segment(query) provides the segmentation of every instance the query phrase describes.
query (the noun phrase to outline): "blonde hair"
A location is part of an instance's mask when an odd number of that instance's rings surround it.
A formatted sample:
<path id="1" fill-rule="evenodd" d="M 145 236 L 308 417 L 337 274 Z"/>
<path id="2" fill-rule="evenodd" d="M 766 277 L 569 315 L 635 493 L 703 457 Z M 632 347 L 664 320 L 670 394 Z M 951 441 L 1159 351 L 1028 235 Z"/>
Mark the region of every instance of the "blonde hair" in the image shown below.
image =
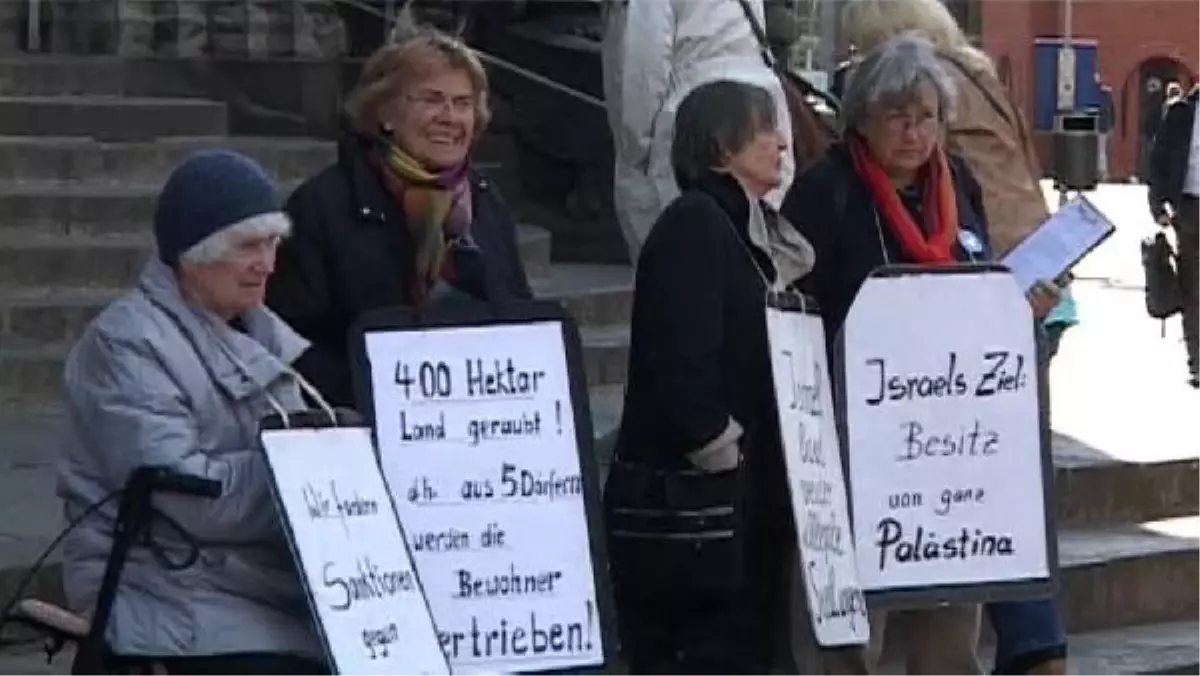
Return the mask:
<path id="1" fill-rule="evenodd" d="M 937 50 L 959 58 L 968 65 L 982 70 L 991 75 L 996 76 L 995 65 L 988 55 L 972 45 L 951 13 L 941 0 L 848 0 L 840 18 L 843 38 L 863 52 L 870 51 L 892 38 L 907 32 L 917 32 L 930 41 Z"/>
<path id="2" fill-rule="evenodd" d="M 488 99 L 489 85 L 486 71 L 474 52 L 460 40 L 431 27 L 418 26 L 411 22 L 411 15 L 402 15 L 392 33 L 392 42 L 381 47 L 367 60 L 354 89 L 346 98 L 345 111 L 351 123 L 359 133 L 375 134 L 379 132 L 379 112 L 382 107 L 422 80 L 440 71 L 448 69 L 465 73 L 471 82 L 475 101 L 474 112 L 476 138 L 483 134 L 491 117 Z"/>

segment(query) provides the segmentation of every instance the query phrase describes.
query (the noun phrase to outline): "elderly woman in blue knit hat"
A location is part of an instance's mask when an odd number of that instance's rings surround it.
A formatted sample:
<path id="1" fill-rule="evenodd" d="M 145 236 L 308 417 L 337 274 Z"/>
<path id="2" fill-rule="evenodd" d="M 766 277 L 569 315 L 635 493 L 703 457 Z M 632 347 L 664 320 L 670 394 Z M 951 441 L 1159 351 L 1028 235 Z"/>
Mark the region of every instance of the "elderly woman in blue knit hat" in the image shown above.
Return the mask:
<path id="1" fill-rule="evenodd" d="M 122 572 L 106 635 L 107 648 L 124 663 L 145 661 L 150 673 L 324 673 L 321 650 L 271 496 L 267 468 L 256 444 L 259 419 L 272 411 L 303 409 L 302 390 L 291 364 L 309 345 L 262 305 L 266 283 L 273 270 L 277 245 L 290 229 L 277 189 L 261 167 L 249 158 L 227 151 L 204 151 L 188 158 L 172 172 L 158 199 L 153 225 L 158 255 L 149 261 L 135 287 L 108 307 L 91 323 L 68 357 L 63 378 L 68 417 L 67 440 L 59 464 L 59 490 L 69 520 L 122 486 L 139 465 L 153 465 L 220 482 L 222 494 L 215 499 L 162 494 L 155 496 L 154 542 L 135 545 Z M 68 603 L 78 613 L 93 608 L 112 543 L 116 506 L 110 503 L 81 523 L 64 544 L 63 577 Z M 170 564 L 196 551 L 195 563 L 183 568 Z"/>

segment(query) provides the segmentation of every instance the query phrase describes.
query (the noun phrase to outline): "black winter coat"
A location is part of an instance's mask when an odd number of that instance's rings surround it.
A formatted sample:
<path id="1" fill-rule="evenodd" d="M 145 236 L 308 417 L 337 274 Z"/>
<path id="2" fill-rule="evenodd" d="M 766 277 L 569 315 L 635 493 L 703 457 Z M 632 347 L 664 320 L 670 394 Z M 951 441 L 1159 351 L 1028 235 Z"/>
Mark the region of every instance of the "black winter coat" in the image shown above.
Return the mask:
<path id="1" fill-rule="evenodd" d="M 415 247 L 399 202 L 386 187 L 369 157 L 370 142 L 349 134 L 339 142 L 338 161 L 299 186 L 285 206 L 293 222 L 293 234 L 280 246 L 274 273 L 268 285 L 267 305 L 314 346 L 297 362 L 297 369 L 334 405 L 352 407 L 355 401 L 349 366 L 349 328 L 365 311 L 413 304 Z M 470 233 L 480 251 L 470 266 L 459 266 L 462 271 L 461 290 L 483 301 L 528 300 L 532 296 L 517 246 L 515 224 L 505 203 L 490 182 L 472 172 L 473 220 Z"/>

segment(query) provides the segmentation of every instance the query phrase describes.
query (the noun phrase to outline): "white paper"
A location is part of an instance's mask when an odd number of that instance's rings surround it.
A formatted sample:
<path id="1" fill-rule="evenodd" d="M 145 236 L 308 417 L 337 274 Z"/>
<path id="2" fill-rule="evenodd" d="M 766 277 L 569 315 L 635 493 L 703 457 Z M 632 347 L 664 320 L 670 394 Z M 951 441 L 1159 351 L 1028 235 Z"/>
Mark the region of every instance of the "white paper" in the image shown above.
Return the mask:
<path id="1" fill-rule="evenodd" d="M 866 591 L 971 584 L 1047 578 L 1049 574 L 1036 356 L 1031 309 L 1006 273 L 980 272 L 968 274 L 926 274 L 868 279 L 859 292 L 844 324 L 846 416 L 851 496 L 860 582 Z"/>
<path id="2" fill-rule="evenodd" d="M 823 324 L 818 315 L 767 308 L 767 326 L 779 420 L 809 612 L 815 636 L 821 646 L 835 646 L 866 643 L 869 639 L 867 609 L 858 580 L 852 534 L 827 362 Z"/>
<path id="3" fill-rule="evenodd" d="M 376 461 L 368 428 L 329 428 L 264 431 L 261 439 L 290 531 L 290 538 L 333 661 L 334 674 L 446 674 L 450 673 L 382 474 Z"/>
<path id="4" fill-rule="evenodd" d="M 1022 291 L 1028 291 L 1040 280 L 1054 280 L 1070 269 L 1078 259 L 1103 239 L 1114 229 L 1114 225 L 1084 197 L 1078 196 L 1070 201 L 1052 215 L 1008 253 L 1001 262 L 1012 271 Z"/>
<path id="5" fill-rule="evenodd" d="M 381 461 L 409 538 L 454 673 L 507 673 L 602 665 L 604 660 L 567 364 L 560 322 L 368 332 L 366 340 Z"/>

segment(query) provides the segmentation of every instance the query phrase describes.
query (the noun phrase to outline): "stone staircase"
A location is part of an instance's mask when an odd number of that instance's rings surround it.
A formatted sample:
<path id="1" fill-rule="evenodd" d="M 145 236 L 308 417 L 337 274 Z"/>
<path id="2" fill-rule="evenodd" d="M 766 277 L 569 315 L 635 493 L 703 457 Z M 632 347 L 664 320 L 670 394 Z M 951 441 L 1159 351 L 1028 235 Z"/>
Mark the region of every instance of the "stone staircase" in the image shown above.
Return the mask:
<path id="1" fill-rule="evenodd" d="M 59 527 L 52 477 L 60 368 L 67 349 L 89 320 L 135 278 L 151 247 L 149 223 L 157 187 L 181 156 L 199 147 L 233 147 L 255 157 L 288 188 L 331 161 L 335 150 L 328 141 L 293 138 L 228 138 L 225 104 L 201 99 L 121 97 L 120 75 L 80 56 L 76 59 L 0 59 L 0 481 L 23 498 L 0 503 L 0 602 Z M 1149 461 L 1122 461 L 1065 437 L 1056 437 L 1055 453 L 1064 613 L 1073 636 L 1079 673 L 1157 673 L 1200 664 L 1196 649 L 1198 579 L 1197 536 L 1197 453 L 1163 454 Z M 580 324 L 598 449 L 618 421 L 626 362 L 632 285 L 629 267 L 564 262 L 551 259 L 551 238 L 546 229 L 523 224 L 519 244 L 537 296 L 560 300 Z M 503 138 L 486 140 L 477 159 L 500 186 L 509 184 Z M 53 591 L 57 570 L 50 565 L 36 586 Z"/>

